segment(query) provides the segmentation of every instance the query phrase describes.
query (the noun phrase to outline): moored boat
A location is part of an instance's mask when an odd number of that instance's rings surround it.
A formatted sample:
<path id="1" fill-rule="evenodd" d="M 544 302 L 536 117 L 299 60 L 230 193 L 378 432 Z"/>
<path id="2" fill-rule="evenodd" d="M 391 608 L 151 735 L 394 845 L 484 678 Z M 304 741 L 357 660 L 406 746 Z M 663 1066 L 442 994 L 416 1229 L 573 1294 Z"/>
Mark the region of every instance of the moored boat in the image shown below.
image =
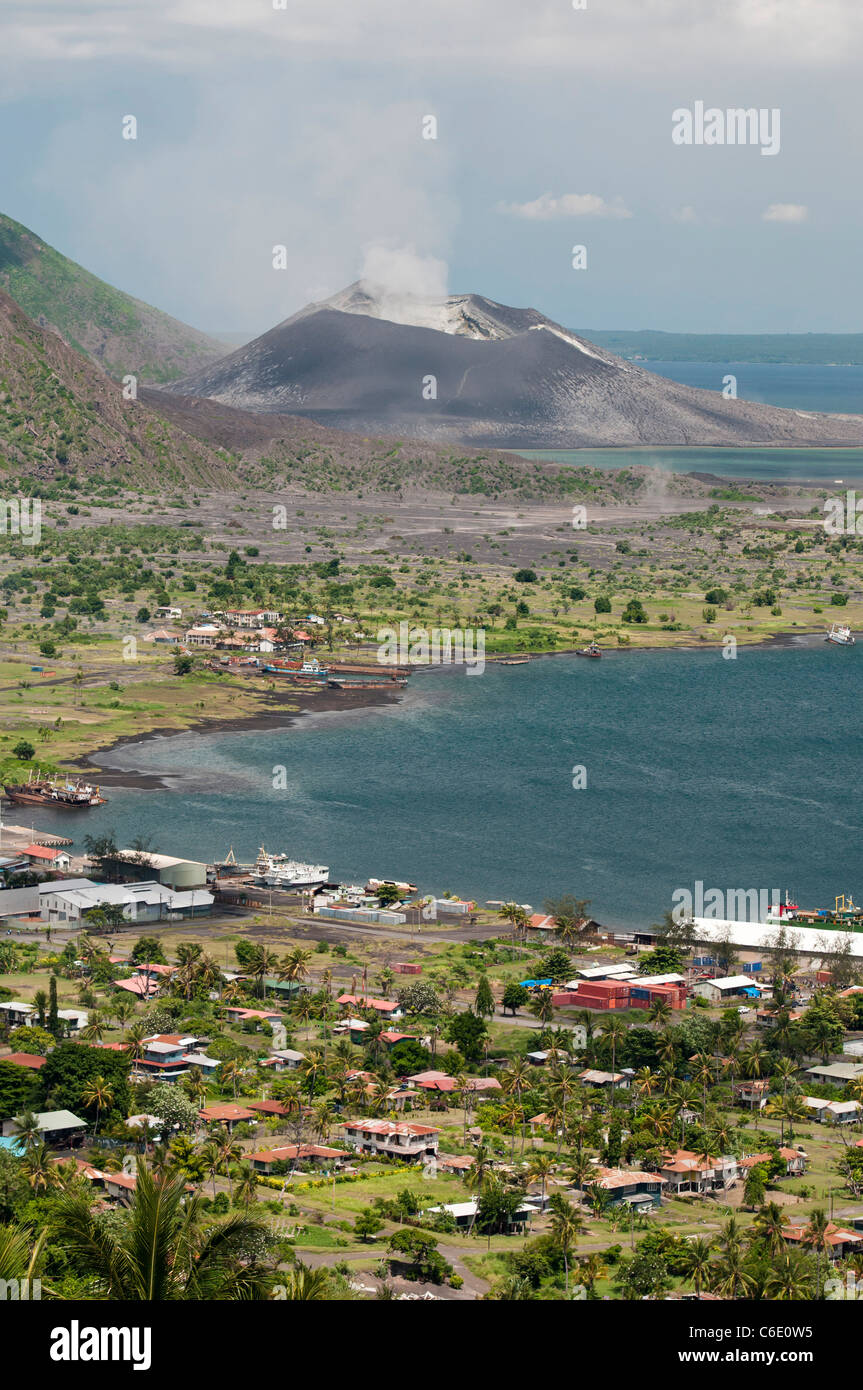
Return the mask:
<path id="1" fill-rule="evenodd" d="M 78 780 L 73 781 L 39 777 L 38 770 L 35 775 L 31 772 L 26 783 L 14 783 L 4 784 L 4 792 L 8 800 L 17 805 L 44 806 L 63 809 L 87 809 L 106 804 L 106 799 L 101 796 L 99 787 Z"/>
<path id="2" fill-rule="evenodd" d="M 841 645 L 855 645 L 855 639 L 851 632 L 851 629 L 849 625 L 834 623 L 826 637 L 826 641 Z"/>
<path id="3" fill-rule="evenodd" d="M 587 647 L 577 650 L 575 655 L 592 658 L 601 658 L 602 652 L 594 640 Z"/>
<path id="4" fill-rule="evenodd" d="M 255 866 L 256 877 L 269 887 L 284 889 L 316 886 L 327 882 L 329 874 L 329 866 L 314 865 L 291 860 L 284 854 L 271 855 L 261 846 Z"/>

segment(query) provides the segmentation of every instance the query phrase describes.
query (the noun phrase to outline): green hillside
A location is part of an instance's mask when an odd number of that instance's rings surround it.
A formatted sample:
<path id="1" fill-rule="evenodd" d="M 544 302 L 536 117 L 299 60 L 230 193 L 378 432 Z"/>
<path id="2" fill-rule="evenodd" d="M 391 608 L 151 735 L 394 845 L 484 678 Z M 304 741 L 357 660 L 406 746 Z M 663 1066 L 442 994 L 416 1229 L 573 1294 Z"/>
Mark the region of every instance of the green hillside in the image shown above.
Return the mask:
<path id="1" fill-rule="evenodd" d="M 0 292 L 0 477 L 20 476 L 50 482 L 69 477 L 97 477 L 122 483 L 169 487 L 191 481 L 221 485 L 234 479 L 235 457 L 226 451 L 193 438 L 137 400 L 125 400 L 120 386 L 57 336 L 33 323 L 10 297 Z"/>
<path id="2" fill-rule="evenodd" d="M 114 378 L 133 372 L 143 381 L 162 383 L 176 379 L 225 355 L 225 346 L 154 308 L 110 286 L 42 241 L 35 233 L 6 216 L 0 215 L 0 286 L 39 326 L 56 328 L 71 345 L 89 357 Z"/>

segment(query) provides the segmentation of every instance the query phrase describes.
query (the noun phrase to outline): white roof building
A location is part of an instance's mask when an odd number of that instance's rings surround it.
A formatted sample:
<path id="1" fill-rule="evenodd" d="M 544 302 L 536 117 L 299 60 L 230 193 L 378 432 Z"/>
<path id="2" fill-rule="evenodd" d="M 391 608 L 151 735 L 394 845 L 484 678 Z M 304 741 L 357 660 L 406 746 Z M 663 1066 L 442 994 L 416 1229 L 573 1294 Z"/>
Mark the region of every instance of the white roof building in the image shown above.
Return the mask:
<path id="1" fill-rule="evenodd" d="M 126 919 L 132 921 L 160 920 L 173 914 L 207 910 L 212 907 L 213 895 L 202 889 L 175 891 L 155 881 L 120 884 L 100 884 L 85 878 L 40 884 L 40 917 L 45 922 L 75 922 L 80 920 L 85 912 L 103 905 L 120 906 Z"/>
<path id="2" fill-rule="evenodd" d="M 863 933 L 844 932 L 840 930 L 810 928 L 787 922 L 783 927 L 755 922 L 697 917 L 693 919 L 695 940 L 708 945 L 727 941 L 735 947 L 769 950 L 775 945 L 779 932 L 783 931 L 789 947 L 800 954 L 822 959 L 847 948 L 852 956 L 863 959 Z"/>

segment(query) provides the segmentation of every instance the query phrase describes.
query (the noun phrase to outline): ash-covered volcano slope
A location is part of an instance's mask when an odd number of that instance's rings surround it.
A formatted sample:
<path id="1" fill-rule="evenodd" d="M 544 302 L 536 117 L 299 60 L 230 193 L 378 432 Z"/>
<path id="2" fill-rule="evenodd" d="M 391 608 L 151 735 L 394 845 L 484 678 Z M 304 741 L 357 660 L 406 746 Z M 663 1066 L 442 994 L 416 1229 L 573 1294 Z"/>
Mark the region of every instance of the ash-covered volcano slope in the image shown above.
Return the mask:
<path id="1" fill-rule="evenodd" d="M 663 445 L 863 445 L 863 417 L 812 413 L 723 398 L 720 393 L 694 389 L 666 380 L 585 341 L 531 309 L 514 309 L 474 295 L 454 295 L 442 300 L 391 300 L 370 294 L 358 283 L 321 304 L 311 304 L 252 342 L 172 385 L 169 389 L 253 411 L 298 414 L 346 431 L 406 436 L 428 441 L 515 448 Z"/>

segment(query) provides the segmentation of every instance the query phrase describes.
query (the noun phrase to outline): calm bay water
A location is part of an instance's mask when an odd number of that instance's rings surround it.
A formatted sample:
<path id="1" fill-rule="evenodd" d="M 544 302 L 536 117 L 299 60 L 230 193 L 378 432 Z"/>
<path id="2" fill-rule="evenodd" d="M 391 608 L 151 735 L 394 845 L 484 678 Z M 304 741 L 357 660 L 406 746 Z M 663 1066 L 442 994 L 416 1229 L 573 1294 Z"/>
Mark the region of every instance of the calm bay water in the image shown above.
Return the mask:
<path id="1" fill-rule="evenodd" d="M 707 887 L 788 889 L 806 904 L 824 906 L 836 893 L 859 890 L 863 645 L 840 650 L 817 640 L 785 648 L 741 649 L 736 661 L 724 661 L 716 651 L 611 652 L 600 663 L 559 656 L 512 668 L 489 666 L 481 677 L 448 671 L 417 675 L 401 703 L 362 711 L 305 716 L 283 731 L 188 734 L 123 747 L 104 763 L 175 776 L 168 791 L 110 790 L 110 804 L 88 815 L 85 829 L 95 835 L 113 828 L 121 845 L 146 835 L 153 849 L 211 861 L 233 845 L 239 859 L 253 857 L 259 845 L 329 865 L 336 879 L 363 882 L 368 875 L 407 877 L 424 889 L 542 904 L 543 897 L 568 892 L 590 898 L 598 918 L 611 923 L 650 923 L 671 905 L 672 891 L 701 879 Z M 36 811 L 33 824 L 83 836 L 82 822 Z M 273 790 L 273 768 L 287 768 L 288 790 Z M 587 768 L 587 789 L 572 789 L 574 766 Z"/>
<path id="2" fill-rule="evenodd" d="M 651 361 L 637 364 L 648 370 L 684 385 L 721 392 L 724 378 L 728 373 L 736 377 L 738 398 L 776 406 L 821 412 L 863 414 L 863 366 L 855 365 L 748 363 L 704 363 Z"/>
<path id="3" fill-rule="evenodd" d="M 775 480 L 785 479 L 863 481 L 863 449 L 641 448 L 637 449 L 521 450 L 522 454 L 577 466 L 584 465 L 599 468 L 629 467 L 634 464 L 648 464 L 677 472 L 712 472 L 724 477 Z M 645 362 L 637 365 L 682 384 L 720 392 L 727 373 L 736 376 L 738 398 L 784 407 L 821 412 L 863 414 L 863 366 L 798 365 L 733 363 Z"/>

